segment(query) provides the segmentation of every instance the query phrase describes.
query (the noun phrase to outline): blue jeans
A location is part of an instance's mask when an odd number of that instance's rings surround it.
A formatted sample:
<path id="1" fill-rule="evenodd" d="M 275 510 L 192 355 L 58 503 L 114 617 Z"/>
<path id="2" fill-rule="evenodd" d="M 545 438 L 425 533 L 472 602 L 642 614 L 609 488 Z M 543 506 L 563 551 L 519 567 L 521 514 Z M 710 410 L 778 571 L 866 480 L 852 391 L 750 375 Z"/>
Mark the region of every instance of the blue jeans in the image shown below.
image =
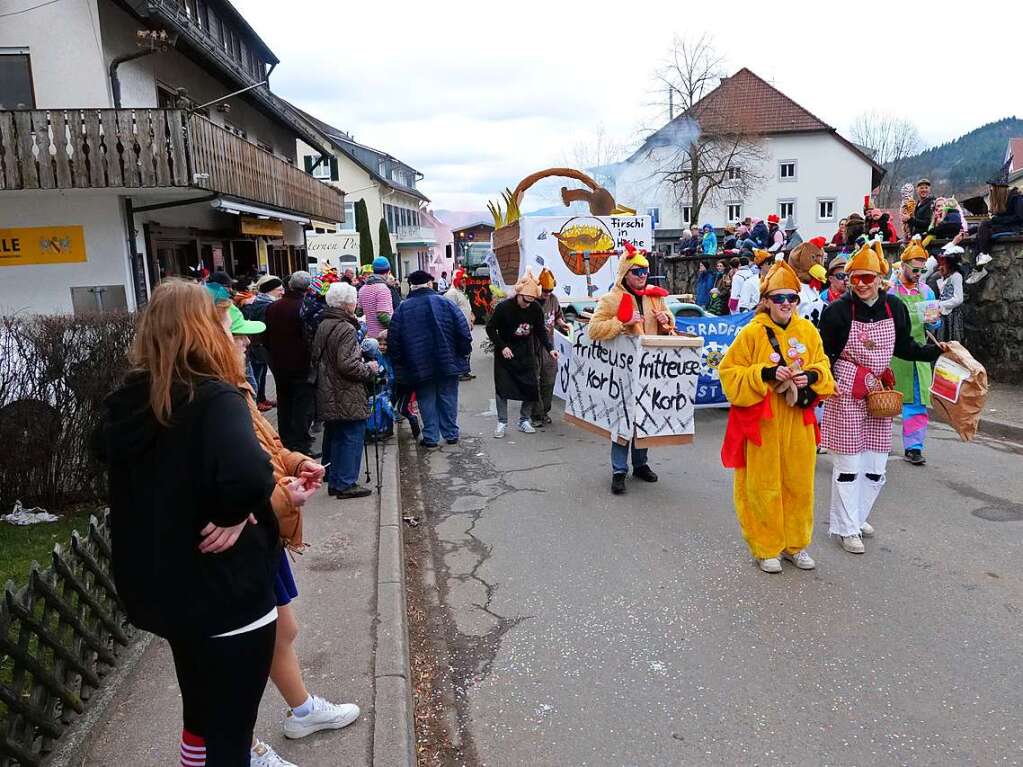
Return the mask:
<path id="1" fill-rule="evenodd" d="M 614 474 L 624 474 L 628 473 L 628 464 L 630 449 L 631 446 L 631 457 L 634 470 L 647 464 L 648 460 L 648 450 L 635 447 L 634 443 L 628 446 L 624 445 L 620 445 L 617 441 L 612 440 L 611 445 L 611 460 L 612 470 Z"/>
<path id="2" fill-rule="evenodd" d="M 254 377 L 256 384 L 254 387 L 257 403 L 266 401 L 266 382 L 268 367 L 266 363 L 255 361 L 251 361 L 251 371 Z"/>
<path id="3" fill-rule="evenodd" d="M 438 444 L 442 435 L 445 440 L 458 440 L 459 430 L 457 422 L 458 404 L 458 376 L 451 376 L 418 384 L 415 390 L 420 413 L 422 417 L 422 440 L 430 444 Z"/>
<path id="4" fill-rule="evenodd" d="M 331 490 L 342 491 L 357 485 L 362 458 L 366 425 L 367 421 L 363 420 L 338 420 L 326 422 L 323 439 L 323 449 L 324 459 L 330 461 L 330 465 L 327 469 L 327 483 Z"/>

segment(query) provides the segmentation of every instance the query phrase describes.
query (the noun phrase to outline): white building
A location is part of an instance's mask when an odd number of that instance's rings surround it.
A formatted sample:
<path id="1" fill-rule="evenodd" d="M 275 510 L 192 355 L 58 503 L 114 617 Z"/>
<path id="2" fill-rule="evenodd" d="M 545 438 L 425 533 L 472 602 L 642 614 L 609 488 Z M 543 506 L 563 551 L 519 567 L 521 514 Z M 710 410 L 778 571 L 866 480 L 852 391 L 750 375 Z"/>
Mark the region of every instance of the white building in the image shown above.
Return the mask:
<path id="1" fill-rule="evenodd" d="M 278 60 L 228 0 L 77 0 L 31 6 L 0 21 L 0 264 L 0 311 L 64 312 L 137 307 L 162 277 L 223 269 L 236 277 L 264 269 L 283 274 L 306 265 L 303 227 L 314 220 L 339 222 L 343 215 L 343 195 L 295 166 L 295 141 L 300 136 L 325 154 L 331 148 L 312 127 L 264 84 Z"/>
<path id="2" fill-rule="evenodd" d="M 319 162 L 317 150 L 300 140 L 297 145 L 297 152 L 306 169 L 315 177 L 345 191 L 345 216 L 340 229 L 343 233 L 355 233 L 354 205 L 359 199 L 366 202 L 374 253 L 379 253 L 379 226 L 382 219 L 386 221 L 391 240 L 391 247 L 397 258 L 396 270 L 399 277 L 420 269 L 429 270 L 435 259 L 436 238 L 433 226 L 422 214 L 421 208 L 430 201 L 416 186 L 424 175 L 387 153 L 357 142 L 348 134 L 304 112 L 299 111 L 322 135 L 331 146 L 330 162 Z"/>
<path id="3" fill-rule="evenodd" d="M 679 157 L 674 137 L 686 135 L 693 124 L 706 134 L 715 119 L 730 119 L 741 114 L 759 138 L 758 167 L 733 169 L 729 173 L 749 172 L 763 181 L 745 194 L 723 191 L 719 199 L 702 207 L 699 224 L 709 223 L 717 228 L 751 217 L 766 219 L 773 212 L 783 220 L 791 214 L 805 240 L 818 235 L 832 237 L 840 219 L 851 212 L 862 212 L 864 198 L 882 179 L 885 170 L 835 130 L 746 68 L 725 79 L 690 110 L 700 116 L 684 113 L 650 136 L 628 159 L 619 164 L 598 169 L 598 177 L 611 190 L 619 202 L 655 218 L 655 237 L 660 243 L 677 238 L 682 228 L 692 225 L 691 206 L 678 203 L 674 189 L 661 176 L 668 158 Z"/>

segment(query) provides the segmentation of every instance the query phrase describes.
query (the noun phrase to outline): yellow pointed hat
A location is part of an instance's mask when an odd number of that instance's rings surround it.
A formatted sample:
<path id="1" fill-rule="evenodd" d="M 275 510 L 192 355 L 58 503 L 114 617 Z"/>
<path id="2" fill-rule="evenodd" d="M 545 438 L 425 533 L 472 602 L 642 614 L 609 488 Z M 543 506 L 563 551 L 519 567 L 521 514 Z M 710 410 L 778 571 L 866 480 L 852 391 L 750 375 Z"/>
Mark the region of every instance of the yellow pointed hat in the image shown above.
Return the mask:
<path id="1" fill-rule="evenodd" d="M 783 290 L 789 290 L 799 293 L 801 288 L 801 282 L 795 270 L 785 261 L 781 261 L 774 264 L 760 283 L 761 295 L 765 296 L 772 291 Z"/>
<path id="2" fill-rule="evenodd" d="M 774 258 L 775 254 L 763 249 L 754 249 L 754 264 L 759 266 L 770 259 Z"/>
<path id="3" fill-rule="evenodd" d="M 916 236 L 911 241 L 904 250 L 901 255 L 901 262 L 904 263 L 914 260 L 927 260 L 929 256 L 928 252 L 922 247 L 920 237 Z"/>
<path id="4" fill-rule="evenodd" d="M 557 283 L 553 273 L 550 269 L 544 268 L 541 272 L 538 281 L 542 289 L 550 291 L 553 290 Z"/>
<path id="5" fill-rule="evenodd" d="M 890 270 L 890 266 L 884 255 L 883 249 L 879 240 L 869 243 L 865 243 L 853 256 L 846 265 L 845 272 L 850 273 L 857 270 L 873 272 L 880 275 L 887 275 Z"/>
<path id="6" fill-rule="evenodd" d="M 514 290 L 517 295 L 528 295 L 538 299 L 541 295 L 541 288 L 540 284 L 528 268 L 521 278 L 514 284 Z"/>

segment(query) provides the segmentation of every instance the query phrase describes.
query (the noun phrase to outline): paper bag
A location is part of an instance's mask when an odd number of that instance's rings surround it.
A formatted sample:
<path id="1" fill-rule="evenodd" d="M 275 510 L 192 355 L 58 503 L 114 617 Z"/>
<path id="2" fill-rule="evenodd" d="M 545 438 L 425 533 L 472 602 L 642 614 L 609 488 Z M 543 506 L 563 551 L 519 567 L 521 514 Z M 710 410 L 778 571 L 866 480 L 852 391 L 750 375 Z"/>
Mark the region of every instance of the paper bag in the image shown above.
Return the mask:
<path id="1" fill-rule="evenodd" d="M 947 343 L 948 350 L 940 357 L 935 369 L 934 383 L 931 388 L 933 407 L 943 414 L 964 441 L 971 441 L 976 434 L 989 389 L 986 369 L 957 341 Z"/>

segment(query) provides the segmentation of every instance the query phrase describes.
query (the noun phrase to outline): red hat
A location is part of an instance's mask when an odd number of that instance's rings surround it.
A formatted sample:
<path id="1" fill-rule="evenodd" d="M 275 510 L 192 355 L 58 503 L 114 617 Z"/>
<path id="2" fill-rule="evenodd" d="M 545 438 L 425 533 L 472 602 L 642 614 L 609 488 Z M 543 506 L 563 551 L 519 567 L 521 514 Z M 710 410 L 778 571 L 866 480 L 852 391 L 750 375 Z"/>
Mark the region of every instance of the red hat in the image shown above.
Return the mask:
<path id="1" fill-rule="evenodd" d="M 781 221 L 777 214 L 771 214 L 767 218 L 767 222 L 777 224 Z"/>
<path id="2" fill-rule="evenodd" d="M 826 238 L 821 236 L 817 236 L 819 237 L 812 238 L 809 242 L 813 244 L 817 247 L 823 249 L 826 244 Z"/>
<path id="3" fill-rule="evenodd" d="M 464 283 L 465 277 L 465 273 L 464 269 L 458 269 L 453 275 L 452 279 L 452 283 L 456 288 L 461 288 Z"/>

